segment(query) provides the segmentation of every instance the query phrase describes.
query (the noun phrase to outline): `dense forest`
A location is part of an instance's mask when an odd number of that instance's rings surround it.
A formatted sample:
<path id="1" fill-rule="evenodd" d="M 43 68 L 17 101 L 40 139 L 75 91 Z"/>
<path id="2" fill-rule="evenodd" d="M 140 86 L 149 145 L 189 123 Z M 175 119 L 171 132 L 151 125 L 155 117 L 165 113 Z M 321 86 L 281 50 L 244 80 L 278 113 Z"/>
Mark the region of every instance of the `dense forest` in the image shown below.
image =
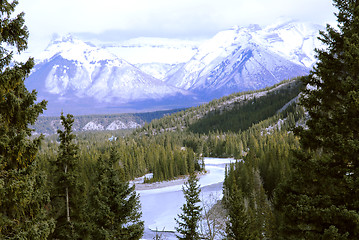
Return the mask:
<path id="1" fill-rule="evenodd" d="M 327 32 L 322 32 L 320 39 L 327 46 L 327 50 L 317 50 L 318 62 L 310 76 L 285 81 L 263 90 L 233 94 L 190 109 L 178 111 L 147 123 L 132 131 L 75 132 L 76 118 L 69 114 L 61 114 L 56 134 L 50 136 L 34 135 L 32 127 L 46 107 L 46 101 L 36 102 L 36 91 L 30 92 L 25 88 L 24 81 L 35 63 L 31 58 L 25 63 L 12 63 L 12 51 L 1 46 L 0 70 L 0 212 L 0 239 L 140 239 L 144 231 L 138 194 L 128 180 L 150 173 L 154 175 L 145 182 L 164 181 L 187 175 L 191 176 L 184 191 L 187 202 L 180 217 L 178 232 L 192 239 L 359 239 L 359 182 L 358 178 L 359 150 L 359 74 L 357 64 L 359 60 L 359 2 L 334 0 L 338 10 L 338 28 L 327 26 Z M 226 168 L 222 199 L 218 201 L 214 208 L 224 208 L 216 217 L 224 221 L 218 234 L 197 233 L 195 224 L 202 216 L 195 205 L 199 203 L 196 173 L 205 171 L 203 157 L 231 157 L 237 160 Z M 17 2 L 2 1 L 1 10 L 0 39 L 4 46 L 10 45 L 20 52 L 26 50 L 28 34 L 22 13 L 12 18 Z M 193 220 L 188 209 L 197 209 Z M 191 223 L 191 231 L 186 231 L 186 222 Z"/>

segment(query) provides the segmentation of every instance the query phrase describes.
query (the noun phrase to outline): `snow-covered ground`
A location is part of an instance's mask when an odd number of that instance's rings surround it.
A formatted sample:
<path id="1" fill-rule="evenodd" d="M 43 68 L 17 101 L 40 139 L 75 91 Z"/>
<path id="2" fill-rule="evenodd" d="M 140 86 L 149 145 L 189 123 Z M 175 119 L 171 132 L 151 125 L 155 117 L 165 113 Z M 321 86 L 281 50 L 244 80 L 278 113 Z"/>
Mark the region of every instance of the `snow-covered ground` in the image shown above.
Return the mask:
<path id="1" fill-rule="evenodd" d="M 142 207 L 142 218 L 145 223 L 145 231 L 143 239 L 154 239 L 156 229 L 159 231 L 168 231 L 171 233 L 164 233 L 167 240 L 176 239 L 174 233 L 176 225 L 175 217 L 181 212 L 180 208 L 185 202 L 182 191 L 182 187 L 183 181 L 175 181 L 168 184 L 170 186 L 144 190 L 138 190 Z M 207 173 L 199 176 L 199 183 L 201 187 L 201 197 L 202 201 L 205 201 L 212 196 L 216 196 L 221 197 L 222 191 L 222 187 L 224 179 L 225 165 L 236 160 L 233 159 L 205 158 L 205 162 Z"/>

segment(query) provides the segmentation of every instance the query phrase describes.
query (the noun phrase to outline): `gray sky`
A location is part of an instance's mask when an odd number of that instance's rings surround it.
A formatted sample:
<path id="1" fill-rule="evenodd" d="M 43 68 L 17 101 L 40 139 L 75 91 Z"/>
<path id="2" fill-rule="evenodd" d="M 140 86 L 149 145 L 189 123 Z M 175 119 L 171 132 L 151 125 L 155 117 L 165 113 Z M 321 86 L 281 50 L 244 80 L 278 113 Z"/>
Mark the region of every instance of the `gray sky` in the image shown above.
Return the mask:
<path id="1" fill-rule="evenodd" d="M 234 25 L 245 26 L 249 24 L 269 25 L 281 17 L 289 18 L 321 24 L 330 23 L 335 23 L 334 8 L 331 0 L 104 0 L 100 1 L 96 0 L 21 0 L 16 10 L 25 12 L 25 20 L 30 32 L 29 51 L 35 52 L 46 47 L 53 34 L 80 33 L 91 33 L 92 35 L 103 36 L 107 35 L 119 39 L 142 36 L 191 38 L 209 38 L 217 32 Z"/>

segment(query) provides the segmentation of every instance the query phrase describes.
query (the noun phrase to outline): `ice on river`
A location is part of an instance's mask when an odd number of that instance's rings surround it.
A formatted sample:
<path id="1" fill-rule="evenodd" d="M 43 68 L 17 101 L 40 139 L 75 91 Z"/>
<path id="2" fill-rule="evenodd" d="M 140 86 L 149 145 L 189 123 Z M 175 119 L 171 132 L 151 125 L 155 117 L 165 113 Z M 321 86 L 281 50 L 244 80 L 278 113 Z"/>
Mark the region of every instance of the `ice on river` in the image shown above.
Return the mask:
<path id="1" fill-rule="evenodd" d="M 175 219 L 181 211 L 180 209 L 185 202 L 182 191 L 182 184 L 180 184 L 154 189 L 137 191 L 140 195 L 140 199 L 143 213 L 142 218 L 145 223 L 145 230 L 144 239 L 152 239 L 155 233 L 152 231 L 165 231 L 174 232 L 177 225 Z M 226 158 L 227 159 L 213 158 L 204 158 L 207 174 L 200 175 L 199 183 L 201 187 L 201 197 L 202 201 L 206 201 L 211 195 L 216 196 L 220 199 L 222 192 L 222 187 L 224 179 L 225 165 L 235 161 L 234 159 Z M 165 238 L 170 239 L 174 238 L 174 234 L 170 235 Z"/>

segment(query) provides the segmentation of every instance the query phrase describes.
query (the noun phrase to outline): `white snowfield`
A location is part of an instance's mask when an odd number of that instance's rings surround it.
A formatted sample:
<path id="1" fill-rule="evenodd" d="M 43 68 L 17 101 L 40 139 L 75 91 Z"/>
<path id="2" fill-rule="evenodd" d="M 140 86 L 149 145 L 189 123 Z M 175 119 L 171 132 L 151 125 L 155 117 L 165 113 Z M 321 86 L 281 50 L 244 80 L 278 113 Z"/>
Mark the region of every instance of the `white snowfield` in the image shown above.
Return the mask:
<path id="1" fill-rule="evenodd" d="M 146 190 L 140 190 L 136 192 L 139 193 L 142 207 L 142 218 L 145 223 L 145 233 L 142 239 L 152 239 L 155 235 L 155 231 L 175 232 L 176 223 L 175 219 L 182 209 L 180 209 L 185 202 L 182 191 L 182 181 L 177 181 L 178 184 L 165 187 Z M 216 158 L 204 158 L 207 174 L 199 175 L 199 182 L 201 189 L 201 195 L 202 201 L 206 201 L 211 196 L 218 196 L 220 199 L 222 192 L 222 186 L 224 179 L 225 165 L 235 161 L 234 159 L 228 158 L 224 159 Z M 174 233 L 165 235 L 167 239 L 176 239 Z"/>

